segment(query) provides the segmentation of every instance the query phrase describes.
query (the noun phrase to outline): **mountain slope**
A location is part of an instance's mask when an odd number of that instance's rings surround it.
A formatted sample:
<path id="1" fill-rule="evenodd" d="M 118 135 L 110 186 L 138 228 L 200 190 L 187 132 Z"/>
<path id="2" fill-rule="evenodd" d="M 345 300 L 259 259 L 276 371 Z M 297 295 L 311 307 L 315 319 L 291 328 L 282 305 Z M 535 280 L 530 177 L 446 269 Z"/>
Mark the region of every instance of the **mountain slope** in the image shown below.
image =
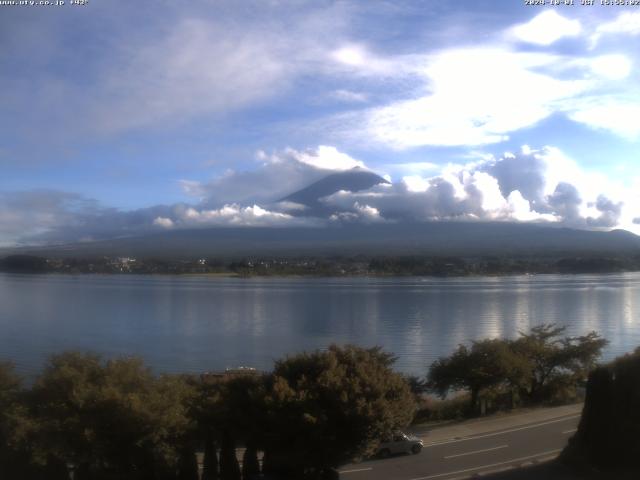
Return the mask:
<path id="1" fill-rule="evenodd" d="M 292 228 L 258 227 L 210 228 L 168 231 L 143 236 L 88 243 L 80 243 L 54 247 L 21 249 L 21 253 L 66 257 L 121 256 L 168 258 L 224 257 L 266 255 L 288 256 L 305 255 L 327 256 L 332 255 L 447 255 L 474 256 L 478 255 L 553 256 L 640 254 L 640 237 L 622 230 L 608 232 L 578 230 L 545 225 L 498 222 L 442 222 L 357 225 L 346 225 L 323 228 Z"/>
<path id="2" fill-rule="evenodd" d="M 368 189 L 379 184 L 388 184 L 389 182 L 375 173 L 357 167 L 350 170 L 329 175 L 308 186 L 285 197 L 280 200 L 302 204 L 312 209 L 321 209 L 322 205 L 320 199 L 342 190 L 354 192 Z"/>

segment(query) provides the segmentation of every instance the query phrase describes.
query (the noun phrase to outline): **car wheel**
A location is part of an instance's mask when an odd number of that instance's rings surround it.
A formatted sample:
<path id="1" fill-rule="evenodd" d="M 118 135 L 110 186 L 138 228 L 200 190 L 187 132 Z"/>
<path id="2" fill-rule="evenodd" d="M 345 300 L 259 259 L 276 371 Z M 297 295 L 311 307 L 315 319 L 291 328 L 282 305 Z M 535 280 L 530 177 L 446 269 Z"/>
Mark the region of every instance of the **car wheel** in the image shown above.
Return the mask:
<path id="1" fill-rule="evenodd" d="M 412 446 L 411 450 L 413 454 L 418 454 L 422 450 L 422 446 L 418 444 Z"/>
<path id="2" fill-rule="evenodd" d="M 387 458 L 389 457 L 391 453 L 390 450 L 385 448 L 385 449 L 380 450 L 379 454 L 380 458 Z"/>

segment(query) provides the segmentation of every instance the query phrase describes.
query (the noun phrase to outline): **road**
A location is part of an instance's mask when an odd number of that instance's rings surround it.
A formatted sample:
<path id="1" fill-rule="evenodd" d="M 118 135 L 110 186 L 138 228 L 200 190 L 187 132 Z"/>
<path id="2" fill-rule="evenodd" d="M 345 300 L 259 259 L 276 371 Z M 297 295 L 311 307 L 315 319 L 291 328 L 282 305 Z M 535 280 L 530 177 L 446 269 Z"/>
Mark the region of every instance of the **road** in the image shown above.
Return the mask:
<path id="1" fill-rule="evenodd" d="M 569 437 L 575 432 L 580 416 L 578 412 L 571 412 L 552 418 L 545 418 L 531 423 L 515 424 L 510 427 L 487 432 L 486 425 L 482 433 L 447 440 L 433 439 L 428 435 L 418 435 L 426 442 L 422 452 L 416 455 L 402 455 L 387 459 L 373 460 L 347 465 L 340 469 L 340 479 L 345 480 L 448 480 L 464 478 L 545 461 L 556 457 L 566 444 Z"/>

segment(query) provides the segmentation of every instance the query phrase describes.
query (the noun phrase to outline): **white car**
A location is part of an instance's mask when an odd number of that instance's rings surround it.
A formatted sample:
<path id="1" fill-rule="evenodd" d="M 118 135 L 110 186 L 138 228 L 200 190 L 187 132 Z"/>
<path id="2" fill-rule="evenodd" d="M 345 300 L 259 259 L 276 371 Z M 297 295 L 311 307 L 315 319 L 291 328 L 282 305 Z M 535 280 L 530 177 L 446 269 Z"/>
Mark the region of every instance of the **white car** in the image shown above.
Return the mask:
<path id="1" fill-rule="evenodd" d="M 382 458 L 385 458 L 393 454 L 408 453 L 418 454 L 423 449 L 423 441 L 417 437 L 408 435 L 402 432 L 394 433 L 391 438 L 385 439 L 380 443 L 377 451 L 377 455 Z"/>

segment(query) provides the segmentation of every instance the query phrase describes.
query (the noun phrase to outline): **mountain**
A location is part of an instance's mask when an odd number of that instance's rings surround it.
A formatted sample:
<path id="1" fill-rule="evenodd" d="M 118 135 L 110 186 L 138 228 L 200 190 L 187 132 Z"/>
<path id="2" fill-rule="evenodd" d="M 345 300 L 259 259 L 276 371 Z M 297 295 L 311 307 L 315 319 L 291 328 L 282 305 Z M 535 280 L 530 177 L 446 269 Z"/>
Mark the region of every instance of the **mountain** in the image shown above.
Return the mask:
<path id="1" fill-rule="evenodd" d="M 52 247 L 21 249 L 17 253 L 59 257 L 129 256 L 143 258 L 166 258 L 231 257 L 269 255 L 288 257 L 302 255 L 326 256 L 345 255 L 455 255 L 468 257 L 483 255 L 514 256 L 559 256 L 640 254 L 640 237 L 621 229 L 609 232 L 578 230 L 541 224 L 497 222 L 452 222 L 441 221 L 422 223 L 397 223 L 361 225 L 345 225 L 322 228 L 235 227 L 231 228 L 209 228 L 168 231 L 142 236 Z"/>
<path id="2" fill-rule="evenodd" d="M 467 257 L 493 255 L 502 256 L 594 256 L 640 255 L 640 237 L 622 229 L 608 232 L 571 229 L 552 224 L 534 223 L 459 221 L 432 221 L 434 222 L 345 223 L 316 227 L 209 227 L 169 230 L 130 237 L 64 245 L 0 250 L 0 258 L 10 254 L 26 254 L 53 257 L 73 257 L 84 258 L 106 256 L 169 259 L 189 259 L 205 257 L 234 258 L 245 256 L 354 256 L 360 254 L 378 256 L 425 255 L 429 256 L 450 255 Z M 355 168 L 348 171 L 332 174 L 280 200 L 305 205 L 303 216 L 327 217 L 334 212 L 322 202 L 322 198 L 342 190 L 357 192 L 379 184 L 389 184 L 385 179 L 365 169 Z"/>
<path id="3" fill-rule="evenodd" d="M 325 208 L 319 199 L 333 194 L 341 190 L 355 192 L 368 189 L 379 184 L 390 184 L 387 180 L 374 173 L 359 167 L 356 167 L 347 171 L 331 174 L 300 190 L 297 191 L 281 199 L 280 201 L 292 202 L 304 205 L 309 208 L 305 211 L 305 215 L 314 214 L 319 215 L 326 213 Z"/>

